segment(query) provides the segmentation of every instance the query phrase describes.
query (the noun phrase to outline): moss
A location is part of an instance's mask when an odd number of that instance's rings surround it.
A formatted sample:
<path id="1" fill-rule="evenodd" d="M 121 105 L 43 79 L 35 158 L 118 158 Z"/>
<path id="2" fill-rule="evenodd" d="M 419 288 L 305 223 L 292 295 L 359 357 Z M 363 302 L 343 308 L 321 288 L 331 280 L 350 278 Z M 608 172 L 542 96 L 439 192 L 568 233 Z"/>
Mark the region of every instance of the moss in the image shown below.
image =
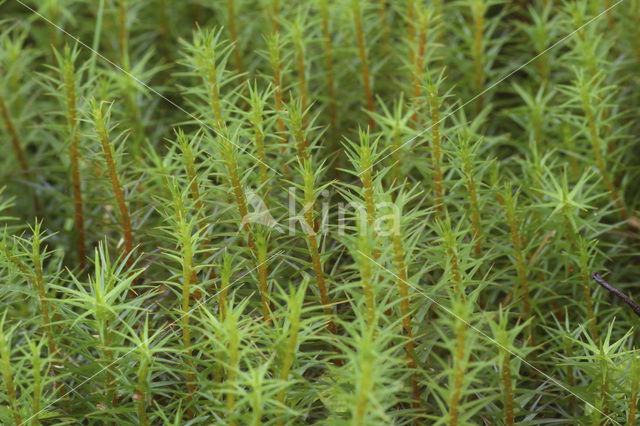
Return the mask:
<path id="1" fill-rule="evenodd" d="M 284 2 L 279 0 L 202 2 L 49 0 L 42 2 L 3 2 L 0 29 L 0 141 L 0 248 L 1 363 L 0 424 L 76 423 L 99 424 L 401 424 L 636 423 L 639 382 L 634 313 L 592 281 L 611 282 L 628 301 L 636 298 L 640 188 L 637 181 L 640 130 L 638 1 L 589 0 L 332 1 Z"/>

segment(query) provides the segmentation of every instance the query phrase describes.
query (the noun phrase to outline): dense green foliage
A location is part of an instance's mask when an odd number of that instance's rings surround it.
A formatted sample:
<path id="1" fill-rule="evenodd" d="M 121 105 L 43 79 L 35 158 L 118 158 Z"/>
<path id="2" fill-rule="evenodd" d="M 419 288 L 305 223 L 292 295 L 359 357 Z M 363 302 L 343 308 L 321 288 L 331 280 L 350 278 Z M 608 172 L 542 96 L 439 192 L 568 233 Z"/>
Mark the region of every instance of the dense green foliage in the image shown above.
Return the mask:
<path id="1" fill-rule="evenodd" d="M 640 188 L 640 0 L 311 0 L 6 0 L 0 3 L 0 316 L 0 424 L 357 424 L 634 424 L 640 380 L 637 319 L 632 310 L 592 280 L 594 271 L 632 298 L 637 295 Z"/>

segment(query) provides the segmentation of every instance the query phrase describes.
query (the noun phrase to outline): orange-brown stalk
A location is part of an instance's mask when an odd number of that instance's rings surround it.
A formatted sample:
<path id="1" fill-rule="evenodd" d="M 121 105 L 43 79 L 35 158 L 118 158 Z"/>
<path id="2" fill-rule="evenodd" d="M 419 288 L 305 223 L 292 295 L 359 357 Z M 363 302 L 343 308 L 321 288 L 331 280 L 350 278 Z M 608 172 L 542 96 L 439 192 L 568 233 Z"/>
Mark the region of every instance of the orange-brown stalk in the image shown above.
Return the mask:
<path id="1" fill-rule="evenodd" d="M 67 56 L 63 66 L 63 75 L 66 98 L 67 114 L 67 121 L 71 139 L 70 150 L 70 160 L 72 168 L 72 181 L 74 204 L 74 219 L 77 236 L 77 245 L 79 265 L 80 269 L 84 271 L 86 264 L 86 257 L 84 225 L 83 204 L 79 165 L 79 133 L 77 111 L 76 80 L 74 65 L 73 61 Z"/>
<path id="2" fill-rule="evenodd" d="M 304 229 L 315 274 L 324 311 L 329 317 L 328 327 L 331 333 L 336 334 L 337 330 L 335 323 L 332 319 L 332 308 L 330 304 L 326 282 L 316 233 L 314 229 L 315 222 L 314 218 L 315 184 L 315 177 L 309 161 L 303 162 L 304 182 L 304 194 L 305 206 L 304 215 L 305 225 Z"/>
<path id="3" fill-rule="evenodd" d="M 400 292 L 401 302 L 400 306 L 401 310 L 403 328 L 407 341 L 405 348 L 410 369 L 414 371 L 412 375 L 413 407 L 418 409 L 419 405 L 419 392 L 416 368 L 416 361 L 413 352 L 413 338 L 411 322 L 410 302 L 407 281 L 407 270 L 405 262 L 405 253 L 402 241 L 401 232 L 393 233 L 392 240 L 394 258 L 397 274 L 396 284 Z"/>
<path id="4" fill-rule="evenodd" d="M 268 281 L 267 283 L 268 274 L 267 257 L 268 253 L 267 240 L 267 236 L 263 230 L 259 230 L 256 234 L 256 245 L 257 249 L 256 258 L 258 274 L 258 282 L 260 293 L 264 321 L 271 324 L 271 311 L 273 308 L 269 300 Z"/>
<path id="5" fill-rule="evenodd" d="M 222 148 L 222 152 L 228 173 L 228 178 L 236 203 L 241 220 L 247 217 L 248 211 L 247 202 L 238 171 L 238 166 L 235 152 L 235 148 L 227 137 L 221 138 Z M 257 248 L 253 237 L 252 228 L 250 222 L 246 221 L 243 226 L 243 230 L 247 233 L 248 245 L 254 255 L 257 255 Z"/>
<path id="6" fill-rule="evenodd" d="M 481 220 L 480 217 L 477 190 L 475 183 L 472 167 L 471 158 L 467 155 L 465 155 L 462 171 L 465 177 L 471 212 L 471 222 L 475 240 L 474 251 L 477 256 L 481 256 L 482 246 Z"/>
<path id="7" fill-rule="evenodd" d="M 47 297 L 43 275 L 40 248 L 40 224 L 36 224 L 36 227 L 34 231 L 37 235 L 34 237 L 33 242 L 32 258 L 34 266 L 34 270 L 33 281 L 37 290 L 43 317 L 43 328 L 47 336 L 47 343 L 50 356 L 56 355 L 57 349 L 53 339 L 49 309 L 49 303 Z"/>
<path id="8" fill-rule="evenodd" d="M 376 232 L 374 228 L 374 224 L 376 219 L 376 204 L 374 196 L 373 181 L 373 166 L 375 165 L 373 161 L 373 150 L 367 139 L 365 139 L 366 143 L 361 143 L 360 148 L 360 170 L 361 168 L 360 178 L 363 188 L 363 195 L 365 206 L 367 224 L 367 228 L 371 229 L 374 237 L 376 236 Z M 380 251 L 377 247 L 374 248 L 372 253 L 374 259 L 378 259 L 380 255 Z"/>
<path id="9" fill-rule="evenodd" d="M 283 108 L 282 87 L 282 66 L 280 36 L 276 31 L 271 40 L 269 45 L 271 66 L 273 70 L 274 98 L 275 98 L 275 111 L 278 115 L 278 130 L 283 141 L 282 152 L 286 149 L 285 123 L 282 117 Z"/>
<path id="10" fill-rule="evenodd" d="M 335 86 L 334 63 L 334 55 L 330 29 L 328 8 L 326 0 L 322 1 L 322 18 L 323 36 L 325 55 L 327 79 L 327 87 L 329 99 L 329 113 L 331 125 L 334 129 L 337 125 L 337 114 L 336 101 Z"/>
<path id="11" fill-rule="evenodd" d="M 267 279 L 268 269 L 266 264 L 267 258 L 267 245 L 266 238 L 261 232 L 257 236 L 257 245 L 254 236 L 253 229 L 249 221 L 244 221 L 248 214 L 247 200 L 239 177 L 237 159 L 234 146 L 229 139 L 226 137 L 221 139 L 222 147 L 222 154 L 228 173 L 229 182 L 232 189 L 241 220 L 244 222 L 243 229 L 247 236 L 247 243 L 252 253 L 256 260 L 256 266 L 258 274 L 261 298 L 263 309 L 263 317 L 267 323 L 271 323 L 270 310 L 270 303 L 268 299 L 268 290 Z"/>
<path id="12" fill-rule="evenodd" d="M 483 87 L 485 77 L 484 72 L 484 34 L 485 26 L 484 15 L 486 11 L 486 6 L 483 2 L 479 2 L 473 6 L 474 35 L 472 52 L 474 69 L 473 86 L 476 93 L 480 93 Z M 484 95 L 479 95 L 476 106 L 478 114 L 481 111 L 484 105 Z"/>
<path id="13" fill-rule="evenodd" d="M 231 40 L 234 45 L 234 57 L 236 64 L 236 68 L 237 72 L 241 74 L 243 71 L 242 59 L 242 55 L 238 41 L 238 36 L 236 18 L 234 7 L 234 0 L 227 0 L 228 23 Z"/>
<path id="14" fill-rule="evenodd" d="M 295 35 L 296 57 L 298 78 L 298 82 L 300 93 L 300 97 L 302 105 L 302 110 L 305 111 L 307 107 L 308 99 L 308 84 L 306 78 L 306 64 L 304 46 L 302 38 L 302 29 L 298 28 L 299 32 Z"/>
<path id="15" fill-rule="evenodd" d="M 368 133 L 361 135 L 359 154 L 359 164 L 358 164 L 360 171 L 359 175 L 363 189 L 363 196 L 365 205 L 367 225 L 372 228 L 376 218 L 376 206 L 374 197 L 373 180 L 373 172 L 375 149 L 370 142 Z"/>
<path id="16" fill-rule="evenodd" d="M 425 14 L 421 12 L 419 15 L 420 17 L 420 28 L 417 49 L 415 53 L 415 66 L 413 76 L 414 89 L 413 90 L 413 97 L 416 104 L 416 110 L 412 118 L 413 123 L 417 125 L 419 113 L 418 103 L 421 96 L 422 87 L 422 83 L 421 79 L 424 66 L 424 59 L 427 36 L 427 29 L 428 23 Z M 413 51 L 414 46 L 411 47 Z"/>
<path id="17" fill-rule="evenodd" d="M 271 9 L 267 4 L 266 8 L 265 6 L 267 15 L 270 19 L 272 26 L 272 30 L 274 34 L 279 32 L 280 28 L 279 24 L 278 17 L 280 10 L 279 0 L 271 0 L 272 2 Z"/>
<path id="18" fill-rule="evenodd" d="M 442 41 L 442 36 L 443 32 L 439 29 L 442 22 L 443 17 L 442 16 L 443 13 L 442 8 L 442 0 L 433 0 L 432 7 L 434 14 L 434 18 L 433 27 L 437 29 L 434 39 L 440 45 Z"/>
<path id="19" fill-rule="evenodd" d="M 368 63 L 362 18 L 360 0 L 352 0 L 351 4 L 354 17 L 354 23 L 358 47 L 358 51 L 361 63 L 361 69 L 363 82 L 365 91 L 366 107 L 372 114 L 374 111 L 373 92 L 371 86 L 370 70 Z M 375 122 L 372 116 L 369 116 L 369 124 L 370 130 L 373 130 L 375 126 Z"/>
<path id="20" fill-rule="evenodd" d="M 113 155 L 113 148 L 111 144 L 109 134 L 106 125 L 106 120 L 101 103 L 94 108 L 94 122 L 97 134 L 100 140 L 106 163 L 109 176 L 121 217 L 121 225 L 123 230 L 125 245 L 125 256 L 127 256 L 127 264 L 130 266 L 132 262 L 130 255 L 133 250 L 133 240 L 131 224 L 129 212 L 126 202 L 125 196 L 118 177 L 116 166 Z"/>
<path id="21" fill-rule="evenodd" d="M 463 294 L 463 288 L 462 277 L 458 266 L 459 264 L 459 259 L 458 255 L 454 246 L 455 242 L 447 239 L 446 244 L 446 252 L 449 258 L 449 264 L 452 276 L 453 286 L 458 292 L 459 294 Z"/>
<path id="22" fill-rule="evenodd" d="M 525 318 L 531 318 L 531 307 L 527 274 L 527 268 L 522 247 L 522 237 L 519 230 L 519 223 L 516 214 L 516 201 L 511 192 L 511 188 L 507 185 L 503 198 L 512 240 L 513 250 L 519 282 L 519 287 L 523 294 L 523 302 Z"/>
<path id="23" fill-rule="evenodd" d="M 201 229 L 206 228 L 206 220 L 204 212 L 204 205 L 202 201 L 199 189 L 199 179 L 195 167 L 193 153 L 190 146 L 183 150 L 183 159 L 185 168 L 189 182 L 190 193 L 195 205 L 196 210 L 198 213 L 199 220 L 198 222 Z"/>
<path id="24" fill-rule="evenodd" d="M 310 255 L 312 259 L 313 267 L 321 297 L 321 301 L 326 314 L 328 315 L 332 315 L 332 310 L 328 296 L 326 281 L 323 270 L 323 267 L 320 258 L 320 254 L 318 244 L 315 233 L 311 230 L 307 235 L 307 240 L 309 247 Z M 305 221 L 308 228 L 312 230 L 314 224 L 310 213 L 305 213 Z M 333 320 L 330 320 L 328 324 L 329 329 L 333 334 L 337 334 L 337 329 Z"/>
<path id="25" fill-rule="evenodd" d="M 42 273 L 42 267 L 40 259 L 39 240 L 34 239 L 34 244 L 32 248 L 32 260 L 34 264 L 34 272 L 30 271 L 25 264 L 20 261 L 16 256 L 12 255 L 7 246 L 3 244 L 4 253 L 7 259 L 16 266 L 25 277 L 30 281 L 32 286 L 38 291 L 38 295 L 43 318 L 43 329 L 47 337 L 47 344 L 49 351 L 49 355 L 52 356 L 57 353 L 57 349 L 53 340 L 51 332 L 51 324 L 49 312 L 49 306 L 44 285 Z M 40 223 L 36 221 L 36 226 L 34 234 L 39 234 Z"/>
<path id="26" fill-rule="evenodd" d="M 3 97 L 0 95 L 0 115 L 2 115 L 3 121 L 8 133 L 20 167 L 27 176 L 29 173 L 29 169 L 24 152 L 21 146 L 16 129 L 9 115 L 7 107 Z"/>
<path id="27" fill-rule="evenodd" d="M 265 143 L 265 134 L 262 125 L 262 115 L 260 111 L 254 111 L 254 119 L 253 123 L 254 135 L 253 135 L 256 146 L 256 153 L 259 161 L 258 166 L 260 174 L 260 182 L 265 192 L 264 198 L 267 205 L 269 196 L 267 182 L 268 184 L 268 175 L 266 159 Z"/>
<path id="28" fill-rule="evenodd" d="M 118 27 L 119 31 L 118 36 L 120 51 L 122 65 L 125 70 L 129 70 L 130 66 L 129 59 L 129 33 L 127 25 L 127 0 L 118 0 Z"/>
<path id="29" fill-rule="evenodd" d="M 332 148 L 336 160 L 340 153 L 340 146 L 337 135 L 337 111 L 335 87 L 334 54 L 330 28 L 328 0 L 321 0 L 320 9 L 322 24 L 325 59 L 327 92 L 328 96 L 328 105 L 330 128 L 332 135 Z M 334 172 L 336 174 L 339 166 L 337 161 L 334 161 Z"/>
<path id="30" fill-rule="evenodd" d="M 177 188 L 174 189 L 173 199 L 176 217 L 179 218 L 179 239 L 181 247 L 183 280 L 182 285 L 181 316 L 181 323 L 182 339 L 185 352 L 190 369 L 187 374 L 187 381 L 188 399 L 191 400 L 193 395 L 196 391 L 195 386 L 195 375 L 191 360 L 192 351 L 191 346 L 191 327 L 189 326 L 190 316 L 190 302 L 192 287 L 195 282 L 196 272 L 193 266 L 194 254 L 194 249 L 191 238 L 192 230 L 186 218 L 186 212 L 181 194 Z"/>
<path id="31" fill-rule="evenodd" d="M 407 13 L 406 11 L 407 19 L 408 37 L 410 46 L 413 48 L 415 41 L 415 21 L 414 23 L 415 17 L 415 0 L 407 0 Z M 414 55 L 413 50 L 411 50 L 411 62 L 413 65 L 414 61 L 413 55 Z"/>
<path id="32" fill-rule="evenodd" d="M 215 64 L 207 67 L 207 77 L 210 88 L 209 99 L 209 103 L 212 110 L 214 123 L 216 130 L 224 130 L 226 123 L 223 117 L 223 113 L 220 98 L 220 91 Z"/>
<path id="33" fill-rule="evenodd" d="M 450 416 L 449 421 L 449 426 L 457 426 L 459 413 L 459 402 L 462 395 L 462 389 L 464 381 L 465 367 L 465 341 L 467 324 L 460 321 L 455 330 L 456 336 L 456 348 L 454 354 L 453 388 L 449 403 Z"/>
<path id="34" fill-rule="evenodd" d="M 361 177 L 361 181 L 363 185 L 364 199 L 365 203 L 365 207 L 367 215 L 367 222 L 370 227 L 373 227 L 376 217 L 376 210 L 373 189 L 373 181 L 371 169 L 373 168 L 369 165 L 365 170 L 364 168 Z"/>
<path id="35" fill-rule="evenodd" d="M 199 185 L 199 180 L 195 165 L 194 156 L 192 148 L 186 139 L 185 135 L 180 131 L 178 135 L 182 152 L 183 161 L 189 182 L 189 186 L 191 197 L 194 202 L 196 210 L 198 214 L 198 225 L 204 234 L 207 227 L 207 224 L 205 212 L 205 207 L 200 194 Z M 215 280 L 216 274 L 213 265 L 210 269 L 210 279 Z M 211 240 L 207 239 L 205 244 L 205 248 L 211 248 L 213 244 Z"/>
<path id="36" fill-rule="evenodd" d="M 441 148 L 440 119 L 440 112 L 441 100 L 437 93 L 437 89 L 431 88 L 429 94 L 429 103 L 431 114 L 432 151 L 431 155 L 433 164 L 434 174 L 435 204 L 438 209 L 441 213 L 443 208 L 442 203 L 443 190 L 442 187 L 442 155 Z"/>
<path id="37" fill-rule="evenodd" d="M 372 243 L 367 238 L 367 234 L 361 235 L 360 248 L 360 264 L 361 284 L 363 289 L 363 293 L 365 301 L 367 325 L 373 333 L 376 326 L 376 316 L 375 309 L 376 307 L 372 265 L 371 258 L 374 257 Z"/>
<path id="38" fill-rule="evenodd" d="M 8 133 L 20 167 L 26 177 L 30 179 L 31 173 L 27 163 L 26 158 L 19 139 L 18 134 L 8 111 L 4 98 L 0 94 L 0 114 Z M 39 203 L 36 195 L 34 193 L 34 208 L 37 214 L 39 210 Z"/>
<path id="39" fill-rule="evenodd" d="M 514 423 L 514 407 L 513 400 L 512 377 L 510 365 L 510 353 L 505 350 L 501 349 L 502 358 L 501 373 L 501 377 L 504 391 L 505 417 L 505 425 L 512 426 Z"/>
<path id="40" fill-rule="evenodd" d="M 304 164 L 310 158 L 307 141 L 304 130 L 305 113 L 304 109 L 295 110 L 296 106 L 294 103 L 289 112 L 291 123 L 291 129 L 296 145 L 298 158 L 300 162 Z"/>

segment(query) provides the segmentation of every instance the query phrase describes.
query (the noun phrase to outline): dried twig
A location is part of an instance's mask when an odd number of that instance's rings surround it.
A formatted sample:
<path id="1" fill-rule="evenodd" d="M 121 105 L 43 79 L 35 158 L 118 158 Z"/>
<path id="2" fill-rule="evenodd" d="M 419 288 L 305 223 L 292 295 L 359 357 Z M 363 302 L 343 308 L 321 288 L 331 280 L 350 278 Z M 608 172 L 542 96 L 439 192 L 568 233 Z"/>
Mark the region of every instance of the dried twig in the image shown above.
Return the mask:
<path id="1" fill-rule="evenodd" d="M 632 309 L 640 318 L 640 307 L 634 302 L 626 295 L 619 290 L 614 287 L 607 282 L 597 273 L 593 273 L 592 278 L 599 284 L 607 290 L 612 293 L 616 296 L 621 299 L 632 308 Z"/>

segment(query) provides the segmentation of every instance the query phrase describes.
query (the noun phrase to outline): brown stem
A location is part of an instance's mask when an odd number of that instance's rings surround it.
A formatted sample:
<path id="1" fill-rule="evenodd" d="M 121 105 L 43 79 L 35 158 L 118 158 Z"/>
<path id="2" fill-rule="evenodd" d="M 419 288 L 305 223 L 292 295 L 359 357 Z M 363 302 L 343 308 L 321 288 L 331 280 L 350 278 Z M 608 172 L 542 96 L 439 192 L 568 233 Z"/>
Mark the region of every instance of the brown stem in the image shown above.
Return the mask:
<path id="1" fill-rule="evenodd" d="M 325 276 L 324 277 L 323 267 L 320 255 L 316 234 L 313 230 L 314 223 L 313 216 L 313 205 L 304 214 L 306 226 L 306 235 L 313 266 L 324 311 L 328 316 L 332 317 L 332 308 L 330 304 Z M 333 334 L 337 334 L 337 329 L 335 324 L 331 318 L 328 323 L 329 331 Z"/>
<path id="2" fill-rule="evenodd" d="M 365 90 L 366 107 L 372 114 L 374 111 L 373 93 L 372 91 L 370 77 L 370 71 L 368 63 L 361 12 L 360 4 L 360 0 L 352 0 L 352 6 L 354 17 L 354 23 L 356 34 L 359 54 L 361 62 L 361 69 L 363 82 Z M 369 116 L 369 124 L 370 130 L 373 130 L 375 126 L 375 122 L 372 116 Z"/>
<path id="3" fill-rule="evenodd" d="M 526 265 L 522 248 L 522 241 L 520 233 L 518 229 L 518 223 L 515 211 L 515 201 L 512 197 L 507 196 L 506 204 L 507 216 L 512 239 L 512 243 L 514 248 L 514 254 L 520 289 L 523 293 L 524 314 L 527 319 L 531 316 L 531 308 Z"/>
<path id="4" fill-rule="evenodd" d="M 514 424 L 514 417 L 513 394 L 511 379 L 511 369 L 509 363 L 510 355 L 507 351 L 503 351 L 502 370 L 502 381 L 505 394 L 504 398 L 505 408 L 505 424 L 510 426 Z"/>
<path id="5" fill-rule="evenodd" d="M 303 108 L 300 112 L 301 116 L 297 116 L 298 112 L 289 115 L 296 115 L 292 117 L 292 131 L 296 146 L 298 158 L 302 164 L 309 160 L 309 155 L 307 141 L 304 130 L 304 123 L 305 119 L 304 112 L 305 112 Z"/>
<path id="6" fill-rule="evenodd" d="M 17 157 L 20 168 L 25 172 L 25 176 L 29 174 L 29 169 L 26 160 L 25 156 L 18 137 L 17 132 L 9 115 L 4 98 L 0 95 L 0 115 L 1 115 L 6 128 L 9 134 L 13 148 Z"/>
<path id="7" fill-rule="evenodd" d="M 231 40 L 234 45 L 234 60 L 235 58 L 237 72 L 240 74 L 243 72 L 242 60 L 242 56 L 238 42 L 238 36 L 235 13 L 234 8 L 234 0 L 227 0 L 228 20 L 229 29 Z"/>
<path id="8" fill-rule="evenodd" d="M 101 107 L 96 110 L 96 119 L 95 123 L 97 133 L 101 142 L 102 149 L 104 153 L 109 176 L 120 213 L 121 219 L 121 225 L 123 229 L 125 244 L 125 256 L 127 256 L 127 264 L 131 266 L 131 259 L 129 256 L 133 249 L 133 241 L 131 224 L 129 212 L 126 202 L 125 196 L 118 178 L 115 162 L 113 156 L 113 148 L 112 148 Z"/>
<path id="9" fill-rule="evenodd" d="M 234 160 L 228 163 L 229 169 L 229 178 L 232 188 L 241 220 L 247 217 L 248 213 L 248 208 L 244 193 L 237 169 L 237 164 Z M 246 221 L 243 227 L 244 231 L 248 233 L 248 245 L 254 254 L 258 251 L 252 235 L 250 222 Z"/>
<path id="10" fill-rule="evenodd" d="M 277 33 L 280 29 L 278 19 L 277 20 L 280 10 L 279 0 L 271 0 L 272 4 L 270 8 L 266 5 L 266 11 L 267 15 L 270 19 L 272 25 L 272 29 L 273 33 Z"/>
<path id="11" fill-rule="evenodd" d="M 413 77 L 413 82 L 414 86 L 413 93 L 414 102 L 416 103 L 416 110 L 412 118 L 412 121 L 417 124 L 418 120 L 419 112 L 418 104 L 422 89 L 421 80 L 421 76 L 423 71 L 424 63 L 425 45 L 426 47 L 427 33 L 426 31 L 427 23 L 422 21 L 418 41 L 418 47 L 415 60 L 415 69 Z"/>
<path id="12" fill-rule="evenodd" d="M 398 278 L 396 282 L 400 292 L 401 302 L 400 306 L 402 317 L 402 324 L 404 332 L 407 338 L 407 342 L 405 349 L 407 356 L 409 368 L 414 371 L 412 375 L 413 407 L 417 409 L 420 405 L 420 400 L 417 376 L 416 361 L 413 352 L 414 344 L 411 323 L 411 317 L 409 295 L 407 281 L 407 270 L 405 262 L 405 254 L 402 242 L 402 238 L 400 233 L 395 233 L 392 238 L 394 257 Z"/>
<path id="13" fill-rule="evenodd" d="M 194 201 L 198 216 L 198 222 L 200 229 L 204 232 L 207 226 L 206 217 L 204 211 L 204 204 L 202 201 L 199 189 L 199 181 L 194 161 L 193 152 L 187 142 L 182 147 L 184 164 L 190 184 L 189 187 L 191 193 L 191 197 Z M 205 248 L 207 249 L 213 246 L 211 239 L 207 238 L 205 244 Z M 211 270 L 210 278 L 215 281 L 216 275 L 215 269 L 212 265 Z"/>
<path id="14" fill-rule="evenodd" d="M 327 0 L 323 0 L 321 3 L 321 16 L 322 20 L 323 36 L 325 56 L 327 81 L 330 126 L 334 135 L 334 143 L 333 150 L 337 156 L 339 153 L 339 144 L 335 134 L 337 131 L 337 113 L 335 87 L 334 60 L 334 56 L 330 29 L 328 5 Z"/>
<path id="15" fill-rule="evenodd" d="M 465 347 L 466 329 L 467 325 L 464 323 L 460 323 L 456 328 L 456 340 L 457 342 L 454 354 L 453 388 L 450 400 L 450 413 L 449 426 L 455 426 L 458 424 L 459 408 L 459 404 L 462 394 L 462 390 L 464 381 L 465 367 Z"/>
<path id="16" fill-rule="evenodd" d="M 471 210 L 471 219 L 474 236 L 476 242 L 474 246 L 474 253 L 479 257 L 482 251 L 481 228 L 481 220 L 479 212 L 479 207 L 478 203 L 477 190 L 474 180 L 471 163 L 464 166 L 464 172 L 466 179 L 468 193 Z"/>
<path id="17" fill-rule="evenodd" d="M 20 167 L 27 179 L 31 177 L 31 173 L 28 166 L 24 152 L 20 143 L 19 137 L 9 113 L 3 96 L 0 96 L 0 114 L 8 133 Z M 34 194 L 33 198 L 34 208 L 37 214 L 39 210 L 39 204 L 37 196 Z"/>
<path id="18" fill-rule="evenodd" d="M 264 320 L 269 325 L 272 321 L 272 317 L 271 313 L 274 309 L 273 305 L 269 300 L 268 275 L 268 268 L 267 264 L 268 260 L 268 245 L 267 234 L 261 229 L 257 229 L 255 241 L 257 250 L 254 254 L 256 258 L 258 277 L 258 283 Z"/>
<path id="19" fill-rule="evenodd" d="M 415 25 L 414 20 L 415 10 L 415 6 L 414 4 L 415 0 L 407 0 L 407 21 L 408 37 L 410 45 L 413 46 L 415 39 Z M 411 63 L 414 63 L 413 57 L 414 53 L 412 50 L 411 55 Z"/>
<path id="20" fill-rule="evenodd" d="M 58 354 L 59 350 L 53 340 L 51 324 L 49 313 L 49 308 L 46 296 L 43 280 L 38 247 L 36 247 L 37 250 L 33 252 L 34 258 L 35 273 L 30 272 L 22 262 L 10 253 L 6 245 L 4 248 L 6 258 L 17 267 L 25 276 L 27 280 L 31 282 L 31 286 L 36 287 L 43 317 L 43 329 L 47 339 L 47 347 L 49 351 L 49 356 L 51 359 Z M 64 385 L 57 382 L 55 378 L 59 373 L 59 366 L 54 362 L 50 375 L 54 378 L 53 387 L 54 391 L 59 390 L 64 394 Z"/>
<path id="21" fill-rule="evenodd" d="M 283 108 L 282 85 L 282 73 L 281 50 L 279 34 L 275 33 L 272 46 L 270 48 L 271 64 L 273 71 L 274 94 L 275 102 L 275 110 L 278 115 L 278 119 L 277 121 L 279 134 L 282 139 L 283 145 L 281 149 L 284 153 L 286 146 L 285 124 L 282 116 Z M 286 173 L 288 170 L 284 169 Z"/>
<path id="22" fill-rule="evenodd" d="M 64 83 L 66 96 L 67 114 L 68 125 L 71 138 L 70 151 L 70 160 L 72 168 L 72 181 L 74 204 L 74 219 L 77 235 L 77 245 L 79 265 L 81 270 L 85 270 L 86 260 L 85 237 L 82 193 L 79 164 L 79 134 L 77 112 L 77 100 L 75 83 L 75 72 L 73 62 L 69 60 L 65 63 L 64 70 Z"/>
<path id="23" fill-rule="evenodd" d="M 121 59 L 123 68 L 126 70 L 130 69 L 128 48 L 129 34 L 127 26 L 127 4 L 126 0 L 118 0 L 118 23 L 119 31 L 118 35 Z"/>
<path id="24" fill-rule="evenodd" d="M 371 260 L 373 253 L 369 252 L 370 253 L 361 253 L 361 284 L 363 289 L 363 293 L 365 301 L 367 323 L 370 331 L 374 332 L 376 327 L 375 302 L 375 294 L 373 285 L 373 274 Z M 365 249 L 369 249 L 368 245 Z"/>
<path id="25" fill-rule="evenodd" d="M 485 5 L 480 5 L 482 6 L 474 7 L 473 12 L 474 28 L 473 51 L 474 77 L 473 83 L 476 93 L 481 91 L 485 77 L 484 74 L 484 21 Z M 480 94 L 477 100 L 477 110 L 478 114 L 482 110 L 484 102 L 484 96 Z"/>
<path id="26" fill-rule="evenodd" d="M 196 393 L 195 384 L 195 375 L 193 371 L 194 368 L 191 357 L 192 353 L 191 346 L 191 328 L 189 328 L 191 287 L 194 282 L 195 272 L 193 269 L 193 251 L 191 245 L 186 242 L 190 235 L 183 235 L 183 277 L 181 325 L 184 349 L 187 357 L 187 363 L 190 368 L 187 374 L 186 384 L 188 392 L 188 400 L 192 401 L 192 395 Z M 188 412 L 189 417 L 192 418 L 192 413 Z"/>
<path id="27" fill-rule="evenodd" d="M 373 189 L 372 166 L 370 160 L 364 164 L 363 171 L 361 177 L 361 181 L 363 185 L 363 192 L 365 204 L 367 223 L 372 228 L 376 219 L 376 210 Z"/>
<path id="28" fill-rule="evenodd" d="M 599 284 L 611 293 L 618 297 L 623 301 L 629 306 L 630 306 L 634 313 L 640 317 L 640 307 L 630 298 L 622 292 L 614 287 L 602 278 L 601 279 L 600 275 L 596 272 L 592 274 L 592 278 Z"/>
<path id="29" fill-rule="evenodd" d="M 73 132 L 72 142 L 70 148 L 70 153 L 72 169 L 72 179 L 74 202 L 74 219 L 77 235 L 77 243 L 79 266 L 81 270 L 85 270 L 86 261 L 85 238 L 82 193 L 79 169 L 78 136 L 78 132 L 76 128 Z"/>
<path id="30" fill-rule="evenodd" d="M 440 118 L 440 100 L 437 93 L 434 90 L 429 95 L 429 101 L 431 112 L 431 116 L 432 150 L 431 154 L 434 172 L 435 204 L 439 212 L 442 212 L 442 198 L 443 194 L 442 183 L 442 156 L 441 147 Z"/>
<path id="31" fill-rule="evenodd" d="M 298 83 L 300 87 L 300 95 L 303 113 L 306 110 L 307 106 L 308 91 L 307 87 L 306 74 L 306 70 L 304 50 L 304 46 L 302 40 L 298 40 L 296 43 L 297 56 L 296 54 L 298 77 Z"/>
<path id="32" fill-rule="evenodd" d="M 57 351 L 56 345 L 53 341 L 53 337 L 51 329 L 51 324 L 49 312 L 49 306 L 44 285 L 42 270 L 42 266 L 40 260 L 39 253 L 34 251 L 34 263 L 35 273 L 33 278 L 37 289 L 43 317 L 43 327 L 47 337 L 47 343 L 50 356 L 54 356 Z"/>
<path id="33" fill-rule="evenodd" d="M 258 270 L 258 280 L 260 288 L 261 296 L 261 301 L 265 322 L 269 323 L 271 322 L 270 305 L 268 298 L 268 286 L 267 282 L 268 270 L 267 266 L 262 259 L 259 259 Z"/>

